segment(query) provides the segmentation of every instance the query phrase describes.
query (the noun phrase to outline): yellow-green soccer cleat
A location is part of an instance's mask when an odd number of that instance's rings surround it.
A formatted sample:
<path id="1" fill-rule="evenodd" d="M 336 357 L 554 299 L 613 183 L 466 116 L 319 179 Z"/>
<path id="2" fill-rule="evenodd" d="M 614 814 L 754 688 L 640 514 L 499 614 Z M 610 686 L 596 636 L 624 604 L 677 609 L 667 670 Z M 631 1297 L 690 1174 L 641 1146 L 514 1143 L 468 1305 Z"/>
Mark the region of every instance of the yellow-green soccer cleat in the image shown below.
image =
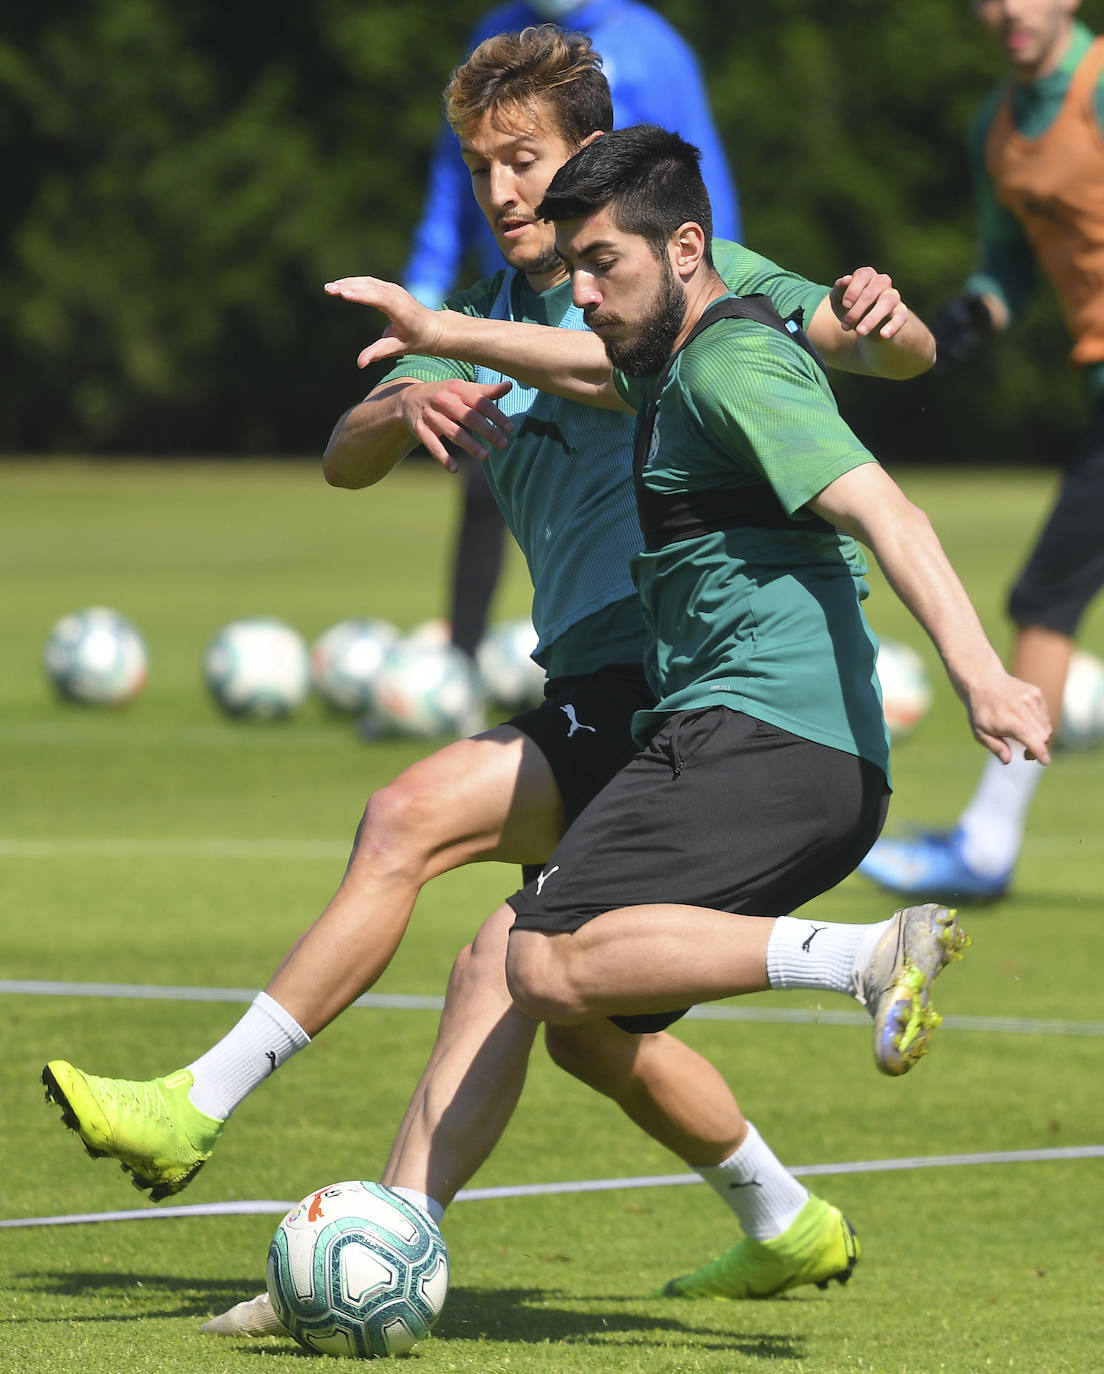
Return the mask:
<path id="1" fill-rule="evenodd" d="M 891 1076 L 904 1075 L 928 1050 L 932 1033 L 943 1019 L 930 1006 L 931 986 L 939 972 L 950 962 L 960 959 L 971 941 L 958 925 L 954 911 L 934 903 L 897 910 L 875 947 L 868 965 L 855 976 L 855 994 L 874 1018 L 874 1056 L 879 1069 Z"/>
<path id="2" fill-rule="evenodd" d="M 733 1300 L 766 1298 L 809 1283 L 826 1290 L 830 1281 L 845 1284 L 862 1254 L 859 1240 L 847 1219 L 835 1207 L 812 1195 L 788 1229 L 776 1238 L 763 1242 L 746 1237 L 717 1258 L 690 1274 L 669 1280 L 656 1296 L 727 1299 Z"/>
<path id="3" fill-rule="evenodd" d="M 116 1158 L 137 1189 L 149 1189 L 153 1202 L 182 1191 L 209 1158 L 224 1125 L 194 1108 L 187 1095 L 193 1081 L 191 1071 L 180 1070 L 166 1077 L 140 1081 L 98 1077 L 82 1072 L 64 1060 L 48 1062 L 42 1073 L 47 1098 L 61 1107 L 64 1125 L 78 1133 L 89 1156 Z"/>

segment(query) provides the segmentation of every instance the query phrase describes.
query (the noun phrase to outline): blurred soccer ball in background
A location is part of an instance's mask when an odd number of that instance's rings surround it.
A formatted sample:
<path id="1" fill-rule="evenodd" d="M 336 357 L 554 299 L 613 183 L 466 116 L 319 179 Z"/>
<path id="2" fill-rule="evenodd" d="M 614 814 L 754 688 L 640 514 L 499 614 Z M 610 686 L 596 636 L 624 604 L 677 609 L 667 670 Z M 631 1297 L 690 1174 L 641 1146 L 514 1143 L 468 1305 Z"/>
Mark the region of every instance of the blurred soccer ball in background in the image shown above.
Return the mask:
<path id="1" fill-rule="evenodd" d="M 369 709 L 372 703 L 374 683 L 386 655 L 399 639 L 400 633 L 394 625 L 381 618 L 346 619 L 333 625 L 316 640 L 311 649 L 311 670 L 313 685 L 324 701 L 335 710 L 348 713 L 361 713 Z"/>
<path id="2" fill-rule="evenodd" d="M 932 703 L 932 691 L 923 661 L 916 651 L 902 642 L 882 639 L 879 645 L 876 668 L 882 691 L 884 713 L 892 742 L 899 742 L 913 733 L 927 715 Z"/>
<path id="3" fill-rule="evenodd" d="M 399 640 L 386 655 L 375 679 L 370 719 L 378 722 L 384 731 L 415 738 L 428 739 L 466 735 L 483 727 L 483 696 L 475 667 L 463 652 L 447 642 L 436 642 L 430 637 L 409 636 Z"/>
<path id="4" fill-rule="evenodd" d="M 306 1348 L 319 1353 L 365 1358 L 403 1354 L 430 1332 L 446 1300 L 449 1276 L 447 1251 L 438 1227 L 421 1210 L 379 1183 L 352 1180 L 333 1184 L 305 1197 L 279 1224 L 269 1248 L 267 1286 L 273 1309 L 288 1331 Z"/>
<path id="5" fill-rule="evenodd" d="M 1063 750 L 1080 751 L 1097 747 L 1104 738 L 1104 662 L 1086 651 L 1074 650 L 1067 675 L 1063 696 L 1062 715 L 1054 742 L 1056 747 Z"/>
<path id="6" fill-rule="evenodd" d="M 203 663 L 205 681 L 217 704 L 230 716 L 271 720 L 291 715 L 303 702 L 310 688 L 310 662 L 305 640 L 292 627 L 273 617 L 252 617 L 230 622 L 217 633 L 207 648 Z"/>
<path id="7" fill-rule="evenodd" d="M 529 619 L 523 618 L 502 623 L 491 628 L 478 646 L 476 660 L 483 687 L 488 699 L 512 714 L 538 706 L 543 698 L 546 679 L 544 670 L 530 657 L 538 642 L 538 637 Z"/>
<path id="8" fill-rule="evenodd" d="M 119 612 L 106 607 L 94 606 L 63 616 L 52 628 L 46 642 L 43 658 L 46 673 L 57 692 L 67 700 L 94 705 L 122 705 L 134 699 L 145 685 L 148 675 L 148 652 L 142 636 L 134 624 Z"/>

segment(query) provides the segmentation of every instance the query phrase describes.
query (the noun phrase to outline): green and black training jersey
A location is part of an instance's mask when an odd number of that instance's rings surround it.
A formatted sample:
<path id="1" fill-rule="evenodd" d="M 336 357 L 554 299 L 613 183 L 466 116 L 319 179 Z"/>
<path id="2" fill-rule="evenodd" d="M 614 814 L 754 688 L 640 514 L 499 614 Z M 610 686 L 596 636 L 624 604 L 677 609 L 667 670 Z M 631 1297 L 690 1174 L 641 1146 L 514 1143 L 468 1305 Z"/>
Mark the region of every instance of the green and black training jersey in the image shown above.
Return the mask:
<path id="1" fill-rule="evenodd" d="M 747 526 L 700 534 L 636 556 L 633 573 L 655 641 L 657 707 L 637 716 L 637 736 L 644 740 L 669 714 L 722 704 L 814 741 L 861 756 L 888 771 L 888 744 L 875 672 L 876 640 L 860 607 L 867 594 L 865 557 L 853 538 L 820 525 L 801 528 L 802 508 L 837 477 L 874 459 L 843 421 L 818 363 L 779 331 L 754 321 L 725 319 L 714 323 L 678 354 L 662 389 L 643 484 L 662 493 L 694 493 L 769 486 L 795 523 L 784 529 Z M 632 379 L 618 375 L 618 388 L 639 410 L 650 400 L 656 378 Z"/>

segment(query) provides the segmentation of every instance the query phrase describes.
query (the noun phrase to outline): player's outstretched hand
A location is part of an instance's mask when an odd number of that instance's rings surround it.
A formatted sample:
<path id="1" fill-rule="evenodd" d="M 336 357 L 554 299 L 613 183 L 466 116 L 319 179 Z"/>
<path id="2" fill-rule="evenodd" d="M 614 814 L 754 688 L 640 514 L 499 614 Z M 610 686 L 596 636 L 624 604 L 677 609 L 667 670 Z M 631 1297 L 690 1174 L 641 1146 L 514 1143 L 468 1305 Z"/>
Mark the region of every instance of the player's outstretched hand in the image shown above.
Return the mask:
<path id="1" fill-rule="evenodd" d="M 326 283 L 323 289 L 327 294 L 356 303 L 373 307 L 388 316 L 390 323 L 378 340 L 364 349 L 358 356 L 358 366 L 363 368 L 374 362 L 395 358 L 405 353 L 435 354 L 441 338 L 440 312 L 425 307 L 412 295 L 396 283 L 367 276 L 346 277 Z"/>
<path id="2" fill-rule="evenodd" d="M 853 329 L 860 335 L 876 334 L 885 339 L 892 338 L 905 324 L 910 314 L 890 276 L 869 266 L 864 266 L 837 279 L 830 294 L 830 301 L 834 312 L 845 330 Z"/>
<path id="3" fill-rule="evenodd" d="M 512 384 L 509 380 L 497 383 L 479 383 L 453 378 L 444 381 L 420 383 L 407 386 L 399 393 L 400 403 L 406 424 L 419 443 L 449 471 L 457 472 L 458 463 L 446 444 L 451 444 L 481 461 L 488 457 L 488 445 L 504 449 L 514 424 L 494 403 L 510 391 Z"/>
<path id="4" fill-rule="evenodd" d="M 1052 728 L 1044 697 L 1039 687 L 1003 672 L 969 688 L 963 693 L 975 738 L 1005 763 L 1011 760 L 1010 740 L 1018 741 L 1025 749 L 1028 758 L 1047 765 L 1050 761 L 1049 744 Z"/>

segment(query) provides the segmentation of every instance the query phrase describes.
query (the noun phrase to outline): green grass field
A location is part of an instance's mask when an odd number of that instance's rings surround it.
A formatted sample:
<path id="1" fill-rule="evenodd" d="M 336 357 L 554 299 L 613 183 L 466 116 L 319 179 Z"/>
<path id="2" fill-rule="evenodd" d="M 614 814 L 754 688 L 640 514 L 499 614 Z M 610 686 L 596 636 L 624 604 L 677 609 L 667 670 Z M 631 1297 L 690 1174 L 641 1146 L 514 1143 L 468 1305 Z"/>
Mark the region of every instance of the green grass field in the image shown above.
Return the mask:
<path id="1" fill-rule="evenodd" d="M 314 704 L 283 725 L 236 724 L 221 717 L 205 695 L 198 663 L 214 629 L 240 614 L 277 613 L 311 638 L 342 617 L 381 613 L 405 628 L 441 612 L 458 492 L 436 468 L 411 468 L 368 493 L 331 492 L 312 464 L 77 464 L 31 462 L 0 465 L 0 557 L 4 589 L 0 646 L 0 881 L 3 893 L 2 979 L 256 989 L 335 888 L 366 796 L 419 752 L 412 744 L 365 744 Z M 705 1187 L 650 1187 L 456 1202 L 446 1219 L 453 1289 L 434 1336 L 407 1358 L 416 1370 L 681 1374 L 865 1370 L 881 1374 L 1095 1371 L 1101 1368 L 1104 1178 L 1098 1158 L 842 1171 L 809 1182 L 846 1211 L 861 1235 L 865 1256 L 849 1286 L 748 1305 L 651 1299 L 654 1288 L 734 1241 L 732 1219 Z M 938 1003 L 948 1020 L 931 1057 L 903 1081 L 878 1076 L 862 1020 L 686 1019 L 679 1033 L 720 1065 L 752 1118 L 792 1168 L 1104 1144 L 1099 973 L 1104 865 L 1103 755 L 1063 756 L 1039 791 L 1013 897 L 964 918 L 975 947 L 940 985 Z M 8 992 L 2 996 L 3 1219 L 142 1209 L 165 1219 L 0 1230 L 0 1369 L 41 1372 L 302 1370 L 305 1356 L 290 1340 L 228 1341 L 198 1334 L 205 1317 L 260 1290 L 274 1215 L 173 1218 L 135 1192 L 112 1163 L 89 1160 L 42 1099 L 41 1064 L 58 1055 L 101 1073 L 145 1077 L 193 1059 L 240 1014 L 234 1002 Z M 376 1177 L 435 1032 L 435 1011 L 355 1007 L 241 1108 L 213 1159 L 179 1203 L 293 1199 L 339 1177 Z M 521 1109 L 474 1187 L 684 1174 L 684 1166 L 637 1133 L 611 1106 L 556 1072 L 538 1049 Z M 1002 651 L 1002 592 L 1038 521 L 1050 479 L 1032 472 L 907 472 L 897 475 L 932 516 Z M 135 618 L 149 641 L 153 669 L 144 695 L 123 713 L 67 707 L 52 698 L 39 667 L 43 638 L 61 613 L 92 603 L 112 604 Z M 440 995 L 454 953 L 514 882 L 514 870 L 488 864 L 442 878 L 424 892 L 407 939 L 377 992 Z M 972 789 L 983 757 L 946 682 L 936 676 L 934 709 L 920 731 L 898 749 L 891 826 L 952 819 Z M 816 904 L 832 920 L 880 920 L 892 905 L 856 876 Z M 935 655 L 877 576 L 869 612 L 878 632 L 916 644 L 935 674 Z M 522 613 L 528 601 L 523 565 L 514 557 L 495 610 L 498 619 Z M 807 994 L 743 999 L 746 1009 L 816 1010 Z M 1104 655 L 1101 608 L 1086 625 L 1085 646 Z"/>

